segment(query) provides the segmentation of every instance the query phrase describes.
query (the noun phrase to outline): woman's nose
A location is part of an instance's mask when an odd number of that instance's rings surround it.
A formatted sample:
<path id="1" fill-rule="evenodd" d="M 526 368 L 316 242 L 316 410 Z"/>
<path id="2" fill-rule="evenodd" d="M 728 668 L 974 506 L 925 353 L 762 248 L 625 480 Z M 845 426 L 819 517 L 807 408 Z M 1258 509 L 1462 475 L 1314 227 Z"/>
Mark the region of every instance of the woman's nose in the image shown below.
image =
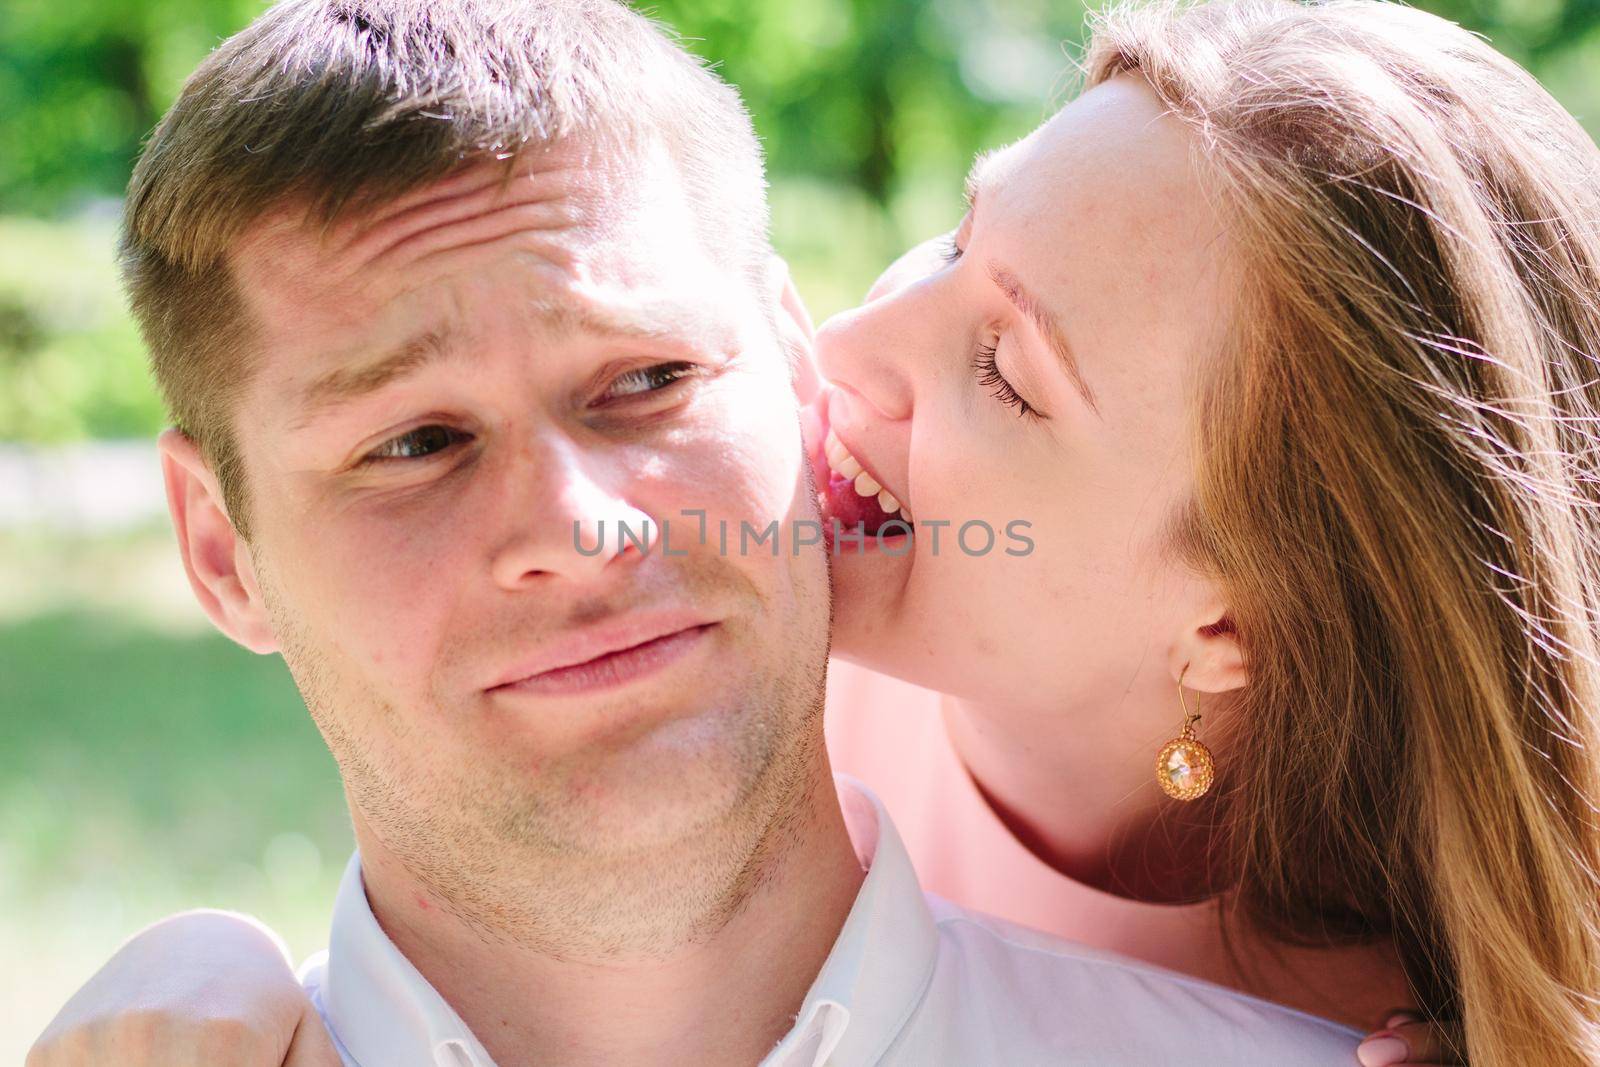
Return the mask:
<path id="1" fill-rule="evenodd" d="M 917 367 L 918 355 L 935 350 L 940 313 L 927 280 L 941 262 L 930 241 L 905 254 L 880 277 L 861 307 L 833 316 L 818 330 L 815 343 L 818 364 L 825 379 L 862 397 L 883 419 L 908 419 L 914 406 L 916 377 L 929 369 Z"/>
<path id="2" fill-rule="evenodd" d="M 819 330 L 816 337 L 817 360 L 823 376 L 836 387 L 857 395 L 871 407 L 878 419 L 895 420 L 909 417 L 912 407 L 911 384 L 901 358 L 903 349 L 911 340 L 896 333 L 890 323 L 885 302 L 881 300 L 831 317 Z"/>

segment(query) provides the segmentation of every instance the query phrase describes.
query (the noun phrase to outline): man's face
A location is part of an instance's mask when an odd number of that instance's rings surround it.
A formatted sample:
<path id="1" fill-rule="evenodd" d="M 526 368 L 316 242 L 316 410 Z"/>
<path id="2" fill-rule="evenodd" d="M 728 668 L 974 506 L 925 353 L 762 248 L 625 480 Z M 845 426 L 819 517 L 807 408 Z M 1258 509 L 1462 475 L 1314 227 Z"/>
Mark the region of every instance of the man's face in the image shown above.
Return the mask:
<path id="1" fill-rule="evenodd" d="M 320 237 L 293 215 L 270 219 L 238 243 L 231 264 L 259 327 L 259 369 L 236 416 L 254 524 L 249 554 L 276 640 L 340 765 L 354 809 L 388 848 L 443 893 L 515 858 L 556 860 L 566 870 L 699 840 L 772 816 L 760 799 L 817 744 L 829 605 L 825 556 L 819 546 L 792 550 L 793 520 L 814 518 L 787 363 L 756 285 L 704 248 L 669 155 L 659 147 L 602 148 L 569 141 L 540 155 L 502 192 L 496 168 L 473 168 Z M 777 549 L 736 550 L 741 521 L 760 531 L 776 519 L 784 537 Z M 618 521 L 653 530 L 651 551 L 618 550 Z M 670 522 L 670 557 L 658 543 L 662 522 Z M 722 553 L 717 530 L 724 521 L 733 535 Z"/>

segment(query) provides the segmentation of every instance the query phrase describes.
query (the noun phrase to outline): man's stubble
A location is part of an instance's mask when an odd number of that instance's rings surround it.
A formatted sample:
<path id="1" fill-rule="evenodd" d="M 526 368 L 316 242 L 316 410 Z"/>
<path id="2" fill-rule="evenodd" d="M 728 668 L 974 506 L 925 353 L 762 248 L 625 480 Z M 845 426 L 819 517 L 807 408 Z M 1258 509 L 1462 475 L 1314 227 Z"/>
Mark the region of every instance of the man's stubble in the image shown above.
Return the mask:
<path id="1" fill-rule="evenodd" d="M 319 639 L 301 621 L 261 551 L 254 552 L 258 580 L 286 663 L 339 768 L 352 814 L 435 903 L 489 943 L 515 943 L 557 958 L 596 961 L 661 956 L 715 934 L 775 875 L 809 825 L 818 789 L 825 786 L 822 720 L 831 602 L 825 559 L 820 551 L 799 562 L 794 599 L 768 639 L 752 648 L 765 662 L 751 665 L 741 699 L 718 714 L 733 717 L 712 782 L 688 766 L 681 775 L 652 774 L 649 788 L 663 811 L 689 816 L 666 821 L 659 839 L 619 851 L 593 829 L 581 807 L 570 803 L 572 779 L 582 766 L 548 766 L 533 774 L 508 767 L 447 765 L 455 761 L 431 757 L 409 718 L 337 652 L 338 643 Z M 822 582 L 805 581 L 805 568 L 822 560 Z M 371 730 L 385 731 L 382 745 L 369 740 Z M 430 715 L 463 713 L 435 705 Z M 702 572 L 689 583 L 718 580 Z"/>

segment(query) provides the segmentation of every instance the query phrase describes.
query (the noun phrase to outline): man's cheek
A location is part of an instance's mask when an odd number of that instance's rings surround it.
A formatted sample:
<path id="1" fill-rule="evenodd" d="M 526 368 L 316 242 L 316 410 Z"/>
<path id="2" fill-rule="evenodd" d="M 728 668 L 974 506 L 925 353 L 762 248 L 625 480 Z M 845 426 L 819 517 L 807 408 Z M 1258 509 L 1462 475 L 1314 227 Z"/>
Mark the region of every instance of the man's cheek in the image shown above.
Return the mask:
<path id="1" fill-rule="evenodd" d="M 296 565 L 298 614 L 314 626 L 328 653 L 342 659 L 351 670 L 365 674 L 375 670 L 391 676 L 417 667 L 429 661 L 427 650 L 435 646 L 436 621 L 448 615 L 450 604 L 439 602 L 447 590 L 464 588 L 467 579 L 449 552 L 430 553 L 412 541 L 341 537 L 330 530 L 321 546 L 310 546 Z"/>

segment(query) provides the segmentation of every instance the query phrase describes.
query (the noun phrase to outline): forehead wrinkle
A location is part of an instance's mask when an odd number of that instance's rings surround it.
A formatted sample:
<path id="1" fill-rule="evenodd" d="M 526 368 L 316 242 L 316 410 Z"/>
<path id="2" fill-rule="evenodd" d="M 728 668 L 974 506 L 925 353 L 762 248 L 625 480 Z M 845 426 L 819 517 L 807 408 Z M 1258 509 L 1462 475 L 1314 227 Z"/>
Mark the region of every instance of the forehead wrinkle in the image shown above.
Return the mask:
<path id="1" fill-rule="evenodd" d="M 404 273 L 413 276 L 421 272 L 436 273 L 443 260 L 499 244 L 525 248 L 553 267 L 570 268 L 577 258 L 578 249 L 560 238 L 582 228 L 582 223 L 559 204 L 524 203 L 499 208 L 438 226 L 404 239 L 375 259 L 359 266 L 362 272 Z"/>
<path id="2" fill-rule="evenodd" d="M 377 229 L 351 247 L 344 257 L 348 271 L 401 268 L 418 263 L 434 253 L 481 245 L 524 232 L 538 232 L 551 236 L 583 226 L 585 214 L 567 189 L 545 187 L 539 194 L 507 199 L 498 188 L 493 187 L 439 202 L 419 206 L 389 226 Z"/>
<path id="3" fill-rule="evenodd" d="M 352 220 L 344 240 L 334 253 L 338 259 L 361 263 L 377 258 L 406 238 L 458 219 L 489 210 L 505 195 L 501 183 L 489 175 L 469 184 L 453 183 L 453 187 L 431 186 L 402 205 L 394 205 L 382 213 Z"/>
<path id="4" fill-rule="evenodd" d="M 412 189 L 366 213 L 342 219 L 330 231 L 330 239 L 341 236 L 348 237 L 347 243 L 354 242 L 375 228 L 382 226 L 419 207 L 439 201 L 473 194 L 483 189 L 508 184 L 508 175 L 490 166 L 469 165 L 435 182 Z"/>

